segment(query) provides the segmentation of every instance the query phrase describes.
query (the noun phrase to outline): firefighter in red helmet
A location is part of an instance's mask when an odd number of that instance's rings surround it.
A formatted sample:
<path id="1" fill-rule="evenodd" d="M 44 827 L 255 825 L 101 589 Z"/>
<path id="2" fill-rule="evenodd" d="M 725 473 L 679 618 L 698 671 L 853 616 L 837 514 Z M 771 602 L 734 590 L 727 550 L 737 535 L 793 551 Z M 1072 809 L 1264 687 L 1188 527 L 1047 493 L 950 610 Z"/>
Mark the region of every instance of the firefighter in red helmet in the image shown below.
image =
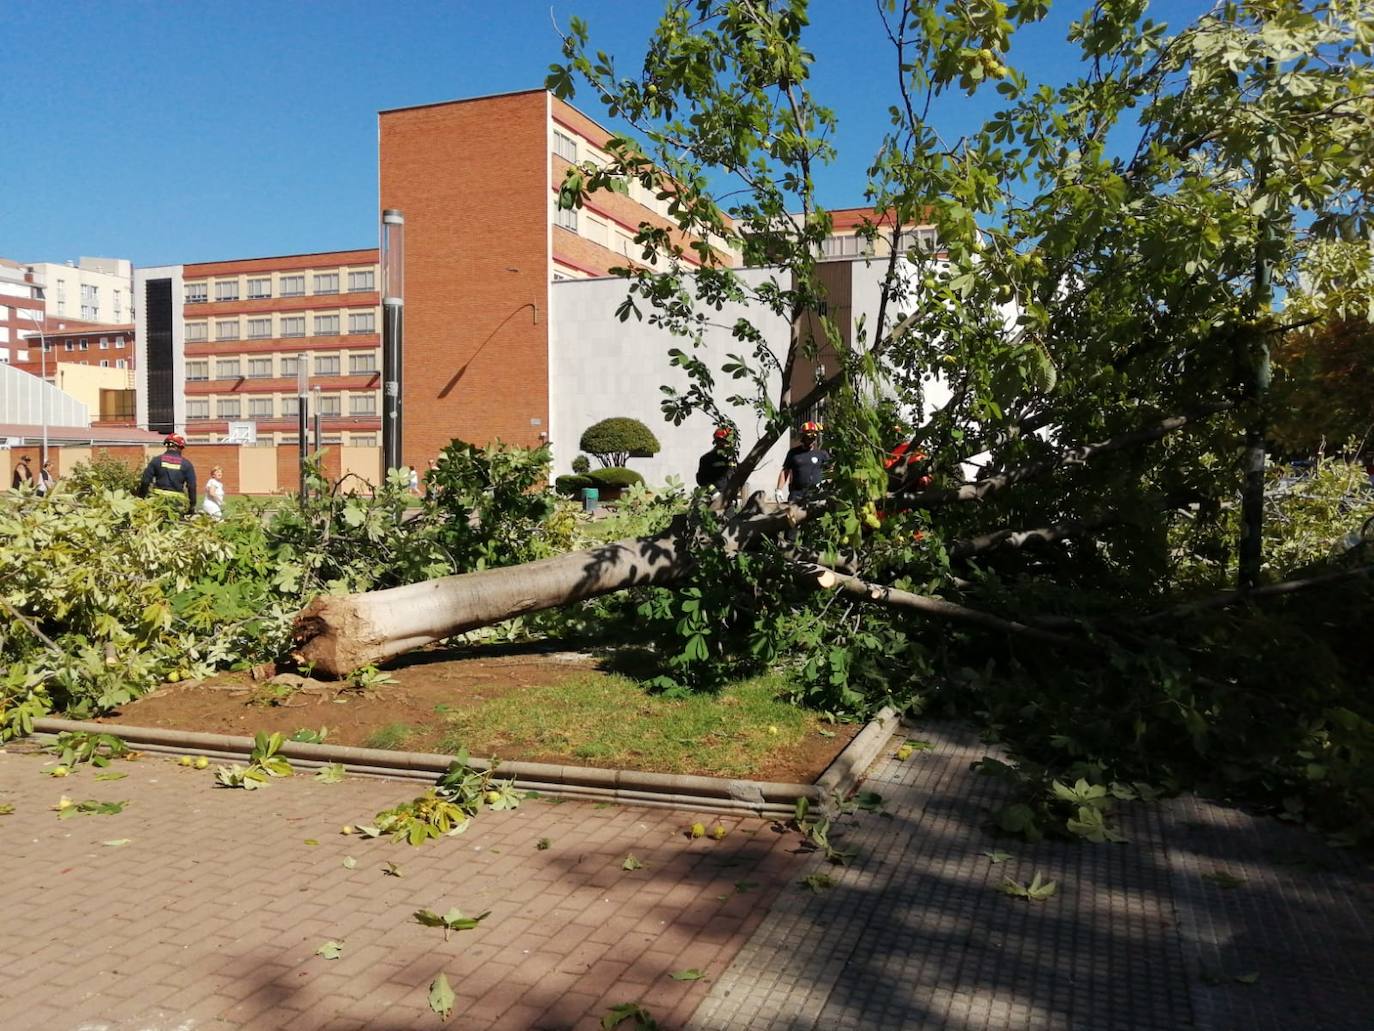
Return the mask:
<path id="1" fill-rule="evenodd" d="M 800 444 L 790 449 L 784 458 L 777 485 L 777 500 L 795 504 L 802 500 L 820 484 L 831 461 L 830 453 L 818 445 L 823 427 L 813 421 L 807 421 L 799 428 Z"/>
<path id="2" fill-rule="evenodd" d="M 734 432 L 730 427 L 722 426 L 714 430 L 712 448 L 701 456 L 696 475 L 696 484 L 701 487 L 709 487 L 716 492 L 723 492 L 737 464 L 736 447 L 736 440 Z"/>
<path id="3" fill-rule="evenodd" d="M 164 440 L 165 452 L 151 460 L 145 469 L 136 496 L 147 497 L 150 488 L 157 495 L 187 499 L 187 513 L 193 512 L 196 504 L 196 476 L 193 464 L 181 454 L 187 443 L 183 436 L 172 432 Z"/>

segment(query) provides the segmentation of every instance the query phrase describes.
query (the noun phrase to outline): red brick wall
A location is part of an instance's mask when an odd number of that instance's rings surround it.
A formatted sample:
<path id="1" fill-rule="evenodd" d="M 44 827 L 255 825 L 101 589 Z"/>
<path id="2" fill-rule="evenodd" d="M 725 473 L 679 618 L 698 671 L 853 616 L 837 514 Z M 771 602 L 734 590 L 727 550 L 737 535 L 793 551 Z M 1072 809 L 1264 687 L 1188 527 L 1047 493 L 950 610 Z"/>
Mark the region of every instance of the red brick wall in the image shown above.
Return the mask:
<path id="1" fill-rule="evenodd" d="M 380 207 L 401 209 L 405 217 L 406 272 L 403 460 L 420 468 L 455 436 L 481 444 L 495 438 L 532 447 L 548 423 L 548 237 L 550 224 L 548 94 L 539 91 L 389 112 L 380 115 Z"/>

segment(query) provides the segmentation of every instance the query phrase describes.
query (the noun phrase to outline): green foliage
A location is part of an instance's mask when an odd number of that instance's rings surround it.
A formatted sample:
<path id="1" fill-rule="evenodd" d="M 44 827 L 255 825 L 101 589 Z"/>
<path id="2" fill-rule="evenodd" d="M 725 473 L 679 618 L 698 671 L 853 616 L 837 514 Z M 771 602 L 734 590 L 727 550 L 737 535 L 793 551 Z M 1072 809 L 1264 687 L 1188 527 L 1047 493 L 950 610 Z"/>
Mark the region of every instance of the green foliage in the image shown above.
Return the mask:
<path id="1" fill-rule="evenodd" d="M 571 461 L 571 469 L 574 474 L 586 474 L 591 468 L 590 461 L 586 455 L 580 454 Z"/>
<path id="2" fill-rule="evenodd" d="M 130 752 L 127 746 L 117 735 L 95 732 L 65 732 L 58 735 L 51 749 L 57 754 L 60 765 L 70 768 L 84 762 L 96 767 L 107 767 L 112 759 L 124 757 Z"/>
<path id="3" fill-rule="evenodd" d="M 589 475 L 582 474 L 562 475 L 555 478 L 554 487 L 557 492 L 564 495 L 575 497 L 579 497 L 582 489 L 594 486 L 594 482 Z"/>
<path id="4" fill-rule="evenodd" d="M 650 429 L 638 420 L 626 417 L 614 417 L 600 421 L 585 429 L 579 441 L 579 448 L 595 457 L 606 467 L 623 467 L 630 457 L 650 458 L 662 448 Z"/>
<path id="5" fill-rule="evenodd" d="M 368 836 L 389 835 L 395 840 L 418 846 L 441 837 L 463 833 L 474 815 L 485 806 L 497 811 L 517 808 L 521 799 L 510 782 L 499 782 L 494 779 L 495 761 L 485 771 L 469 766 L 467 752 L 461 751 L 435 787 L 419 797 L 378 813 L 373 825 L 359 829 Z"/>
<path id="6" fill-rule="evenodd" d="M 638 484 L 644 484 L 644 477 L 635 470 L 622 467 L 612 466 L 593 470 L 585 476 L 591 486 L 610 488 L 625 488 Z"/>
<path id="7" fill-rule="evenodd" d="M 473 930 L 491 913 L 486 911 L 474 917 L 465 917 L 455 906 L 442 915 L 424 909 L 418 910 L 413 914 L 416 921 L 424 926 L 441 927 L 444 931 L 444 937 L 446 942 L 453 930 Z"/>
<path id="8" fill-rule="evenodd" d="M 267 786 L 272 778 L 293 776 L 293 771 L 288 760 L 278 754 L 284 742 L 282 734 L 257 732 L 248 765 L 242 768 L 236 764 L 230 767 L 218 766 L 215 776 L 217 784 L 224 787 L 252 790 Z"/>

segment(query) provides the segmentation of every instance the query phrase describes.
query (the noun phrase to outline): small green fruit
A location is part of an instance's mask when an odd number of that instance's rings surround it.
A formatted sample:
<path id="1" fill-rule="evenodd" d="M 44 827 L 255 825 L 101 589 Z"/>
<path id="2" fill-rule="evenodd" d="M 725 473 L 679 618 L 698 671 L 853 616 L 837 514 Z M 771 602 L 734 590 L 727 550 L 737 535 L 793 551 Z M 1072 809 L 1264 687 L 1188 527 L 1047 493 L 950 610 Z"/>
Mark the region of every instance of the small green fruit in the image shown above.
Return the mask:
<path id="1" fill-rule="evenodd" d="M 726 836 L 727 832 L 726 828 L 722 824 L 718 823 L 711 828 L 711 835 L 715 840 L 720 841 Z"/>
<path id="2" fill-rule="evenodd" d="M 207 757 L 201 756 L 194 759 L 194 767 L 199 770 L 203 770 L 209 767 L 209 761 Z"/>
<path id="3" fill-rule="evenodd" d="M 689 836 L 694 839 L 705 837 L 706 829 L 703 823 L 697 822 L 692 825 L 689 832 Z"/>
<path id="4" fill-rule="evenodd" d="M 179 765 L 186 767 L 190 767 L 193 765 L 194 761 L 192 757 L 188 755 L 183 755 L 178 760 Z"/>
<path id="5" fill-rule="evenodd" d="M 485 795 L 485 799 L 487 803 L 493 805 L 501 801 L 502 797 L 501 792 L 494 790 L 489 790 Z"/>

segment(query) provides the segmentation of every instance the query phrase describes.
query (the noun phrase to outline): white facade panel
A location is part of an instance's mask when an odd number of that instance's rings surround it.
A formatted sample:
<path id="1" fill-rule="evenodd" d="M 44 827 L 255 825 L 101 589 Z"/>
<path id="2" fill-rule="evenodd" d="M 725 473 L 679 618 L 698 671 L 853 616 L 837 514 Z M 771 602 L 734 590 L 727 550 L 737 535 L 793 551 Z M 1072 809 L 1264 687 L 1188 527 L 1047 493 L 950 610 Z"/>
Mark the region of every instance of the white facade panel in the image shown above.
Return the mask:
<path id="1" fill-rule="evenodd" d="M 711 448 L 713 424 L 699 412 L 678 427 L 665 420 L 660 405 L 662 384 L 684 389 L 690 384 L 684 371 L 670 365 L 669 348 L 691 349 L 691 342 L 641 321 L 621 322 L 614 313 L 628 291 L 626 281 L 616 278 L 559 281 L 551 284 L 550 355 L 550 415 L 555 475 L 569 474 L 580 436 L 587 427 L 606 417 L 623 416 L 639 419 L 652 430 L 663 448 L 653 459 L 630 459 L 629 467 L 641 473 L 650 484 L 662 484 L 670 474 L 680 477 L 689 488 L 693 486 L 698 459 Z M 732 336 L 728 327 L 747 312 L 742 306 L 729 306 L 720 313 L 713 312 L 711 322 L 728 328 L 711 328 L 695 354 L 715 371 L 721 394 L 736 393 L 740 383 L 718 373 L 728 354 L 752 350 Z M 769 312 L 755 311 L 750 318 L 780 357 L 784 356 L 790 332 L 788 321 Z M 750 488 L 772 491 L 788 444 L 786 437 L 779 441 L 751 476 Z M 755 444 L 762 428 L 761 421 L 749 408 L 726 406 L 725 411 L 741 429 L 741 451 Z M 747 281 L 760 282 L 769 277 L 769 270 L 753 269 L 740 272 Z M 775 373 L 769 392 L 775 399 L 780 385 Z"/>

